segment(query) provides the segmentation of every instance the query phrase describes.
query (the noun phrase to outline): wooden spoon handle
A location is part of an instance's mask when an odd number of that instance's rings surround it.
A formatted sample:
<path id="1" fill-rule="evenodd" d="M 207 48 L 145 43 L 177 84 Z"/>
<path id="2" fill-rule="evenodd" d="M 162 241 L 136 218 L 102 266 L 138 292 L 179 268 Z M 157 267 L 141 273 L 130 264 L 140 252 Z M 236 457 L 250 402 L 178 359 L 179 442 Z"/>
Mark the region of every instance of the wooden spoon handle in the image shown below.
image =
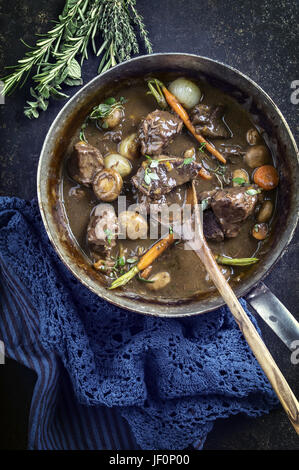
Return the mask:
<path id="1" fill-rule="evenodd" d="M 252 351 L 272 386 L 297 434 L 299 434 L 299 405 L 296 398 L 265 344 L 259 335 L 253 324 L 248 317 L 230 286 L 220 270 L 208 245 L 203 234 L 199 211 L 197 203 L 197 198 L 195 192 L 195 215 L 197 236 L 193 241 L 187 242 L 200 258 L 219 292 L 229 308 Z M 195 188 L 193 184 L 194 193 Z"/>
<path id="2" fill-rule="evenodd" d="M 288 417 L 296 431 L 299 435 L 299 405 L 296 398 L 265 344 L 247 315 L 230 286 L 222 274 L 213 256 L 210 251 L 206 252 L 206 247 L 203 247 L 200 257 L 206 266 L 209 266 L 208 272 L 220 293 L 227 304 L 246 340 L 272 386 L 286 412 Z"/>

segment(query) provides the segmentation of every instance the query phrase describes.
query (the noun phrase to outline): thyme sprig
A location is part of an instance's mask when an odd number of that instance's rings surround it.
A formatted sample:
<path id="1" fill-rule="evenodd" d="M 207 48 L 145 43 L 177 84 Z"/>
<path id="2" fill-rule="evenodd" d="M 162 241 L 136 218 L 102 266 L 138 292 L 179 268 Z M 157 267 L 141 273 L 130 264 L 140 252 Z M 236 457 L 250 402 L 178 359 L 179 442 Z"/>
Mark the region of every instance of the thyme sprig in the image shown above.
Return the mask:
<path id="1" fill-rule="evenodd" d="M 152 180 L 159 180 L 159 176 L 154 172 L 151 171 L 149 166 L 145 169 L 144 176 L 144 180 L 147 185 L 150 185 Z"/>
<path id="2" fill-rule="evenodd" d="M 123 97 L 120 97 L 118 101 L 113 97 L 109 97 L 102 103 L 93 107 L 91 112 L 85 119 L 80 129 L 79 137 L 81 141 L 88 142 L 85 134 L 85 130 L 90 120 L 95 120 L 103 129 L 108 128 L 103 120 L 108 117 L 117 109 L 124 109 L 124 104 L 127 100 Z"/>
<path id="3" fill-rule="evenodd" d="M 118 109 L 123 109 L 123 105 L 126 101 L 124 97 L 119 97 L 121 98 L 117 101 L 114 97 L 109 97 L 102 103 L 94 107 L 89 115 L 89 119 L 94 120 L 98 120 L 106 118 L 115 110 Z"/>
<path id="4" fill-rule="evenodd" d="M 4 83 L 3 94 L 7 95 L 11 93 L 17 88 L 23 86 L 31 73 L 34 86 L 29 90 L 33 99 L 28 101 L 24 111 L 26 116 L 30 118 L 37 118 L 41 110 L 46 111 L 50 98 L 68 98 L 67 94 L 62 91 L 62 85 L 77 86 L 82 84 L 81 69 L 84 60 L 88 58 L 88 48 L 90 44 L 95 55 L 101 56 L 98 74 L 139 52 L 139 48 L 135 28 L 139 29 L 139 33 L 144 42 L 147 52 L 153 52 L 142 18 L 136 10 L 136 0 L 67 0 L 63 11 L 54 27 L 45 34 L 41 35 L 33 48 L 24 43 L 29 50 L 25 53 L 25 57 L 19 60 L 16 66 L 10 67 L 14 71 L 1 79 Z M 96 38 L 100 35 L 102 39 L 100 46 L 96 46 Z"/>
<path id="5" fill-rule="evenodd" d="M 211 166 L 212 162 L 209 157 L 205 154 L 205 156 L 202 161 L 203 161 L 208 164 L 207 165 L 208 171 L 212 172 L 214 174 L 218 181 L 220 185 L 221 189 L 223 189 L 224 184 L 228 185 L 230 183 L 230 179 L 228 175 L 227 174 L 227 166 L 221 163 L 220 163 L 213 167 Z M 201 148 L 203 149 L 199 151 L 203 151 L 204 147 Z"/>

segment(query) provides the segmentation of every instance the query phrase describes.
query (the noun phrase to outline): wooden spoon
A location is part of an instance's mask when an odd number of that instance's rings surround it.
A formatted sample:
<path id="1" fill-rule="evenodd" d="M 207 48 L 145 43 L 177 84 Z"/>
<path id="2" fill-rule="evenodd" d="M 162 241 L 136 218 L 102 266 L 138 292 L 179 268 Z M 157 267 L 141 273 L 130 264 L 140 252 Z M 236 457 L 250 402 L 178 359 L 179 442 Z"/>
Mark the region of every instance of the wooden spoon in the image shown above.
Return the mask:
<path id="1" fill-rule="evenodd" d="M 193 196 L 195 220 L 195 236 L 193 240 L 186 242 L 196 253 L 202 262 L 219 292 L 229 308 L 252 351 L 272 386 L 296 432 L 299 434 L 299 405 L 297 400 L 284 377 L 266 346 L 235 295 L 229 284 L 221 272 L 207 243 L 203 234 L 202 222 L 199 209 L 196 191 L 194 181 L 192 181 Z"/>

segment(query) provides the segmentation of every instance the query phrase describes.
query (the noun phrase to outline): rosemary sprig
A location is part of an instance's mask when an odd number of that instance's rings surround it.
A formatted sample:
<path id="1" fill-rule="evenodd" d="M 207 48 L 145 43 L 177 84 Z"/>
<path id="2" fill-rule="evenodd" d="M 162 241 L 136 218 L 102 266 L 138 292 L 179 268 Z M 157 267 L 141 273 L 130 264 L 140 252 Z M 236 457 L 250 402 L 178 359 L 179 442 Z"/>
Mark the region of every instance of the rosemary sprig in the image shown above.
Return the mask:
<path id="1" fill-rule="evenodd" d="M 79 80 L 81 84 L 81 67 L 75 58 L 79 54 L 81 54 L 81 63 L 88 57 L 87 52 L 87 46 L 91 37 L 96 31 L 98 23 L 98 17 L 101 11 L 101 0 L 94 1 L 93 6 L 87 10 L 85 17 L 81 11 L 79 28 L 73 33 L 73 31 L 67 33 L 64 42 L 58 50 L 52 52 L 52 56 L 56 59 L 54 63 L 47 63 L 42 65 L 39 73 L 33 76 L 33 81 L 37 83 L 35 88 L 37 95 L 47 99 L 51 96 L 58 98 L 68 98 L 68 95 L 61 92 L 61 84 L 65 82 L 68 78 Z M 31 102 L 27 102 L 28 105 L 25 109 L 25 115 L 30 118 L 34 117 L 38 117 L 37 110 L 37 106 Z M 89 0 L 85 0 L 87 5 Z"/>
<path id="2" fill-rule="evenodd" d="M 18 61 L 16 66 L 6 67 L 9 68 L 13 68 L 15 71 L 1 79 L 4 82 L 3 93 L 5 95 L 11 94 L 17 86 L 22 87 L 31 71 L 34 66 L 37 65 L 39 70 L 40 64 L 48 62 L 51 51 L 57 52 L 57 51 L 62 40 L 67 32 L 73 31 L 79 11 L 84 8 L 88 0 L 79 0 L 76 2 L 67 2 L 56 26 L 49 31 L 45 35 L 40 35 L 40 39 L 36 43 L 35 47 L 31 47 L 24 43 L 30 50 L 25 53 L 25 57 L 19 60 Z"/>
<path id="3" fill-rule="evenodd" d="M 144 42 L 147 52 L 153 52 L 142 18 L 136 10 L 136 0 L 67 0 L 63 11 L 54 27 L 39 38 L 34 47 L 29 46 L 24 58 L 19 60 L 16 66 L 10 67 L 14 71 L 3 78 L 4 85 L 2 93 L 6 95 L 23 86 L 29 75 L 33 74 L 34 87 L 29 90 L 33 100 L 28 101 L 25 110 L 25 115 L 30 118 L 39 116 L 39 111 L 47 109 L 50 97 L 63 98 L 69 97 L 62 90 L 62 85 L 77 86 L 82 84 L 81 67 L 85 59 L 88 59 L 88 47 L 90 43 L 94 53 L 98 56 L 102 56 L 98 71 L 100 73 L 139 52 L 139 48 L 134 27 L 139 29 L 140 36 Z M 96 47 L 96 38 L 99 34 L 103 38 L 100 46 Z"/>

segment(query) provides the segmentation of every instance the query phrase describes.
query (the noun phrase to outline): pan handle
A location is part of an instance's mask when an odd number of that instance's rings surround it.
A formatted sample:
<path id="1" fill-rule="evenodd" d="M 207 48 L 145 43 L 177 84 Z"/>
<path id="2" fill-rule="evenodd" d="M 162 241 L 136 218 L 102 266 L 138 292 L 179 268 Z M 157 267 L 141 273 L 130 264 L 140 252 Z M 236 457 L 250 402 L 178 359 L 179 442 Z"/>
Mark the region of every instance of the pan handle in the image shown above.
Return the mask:
<path id="1" fill-rule="evenodd" d="M 271 291 L 265 284 L 261 283 L 255 288 L 245 297 L 247 301 L 253 308 L 284 343 L 290 350 L 294 350 L 295 341 L 299 342 L 299 323 L 289 311 Z"/>

